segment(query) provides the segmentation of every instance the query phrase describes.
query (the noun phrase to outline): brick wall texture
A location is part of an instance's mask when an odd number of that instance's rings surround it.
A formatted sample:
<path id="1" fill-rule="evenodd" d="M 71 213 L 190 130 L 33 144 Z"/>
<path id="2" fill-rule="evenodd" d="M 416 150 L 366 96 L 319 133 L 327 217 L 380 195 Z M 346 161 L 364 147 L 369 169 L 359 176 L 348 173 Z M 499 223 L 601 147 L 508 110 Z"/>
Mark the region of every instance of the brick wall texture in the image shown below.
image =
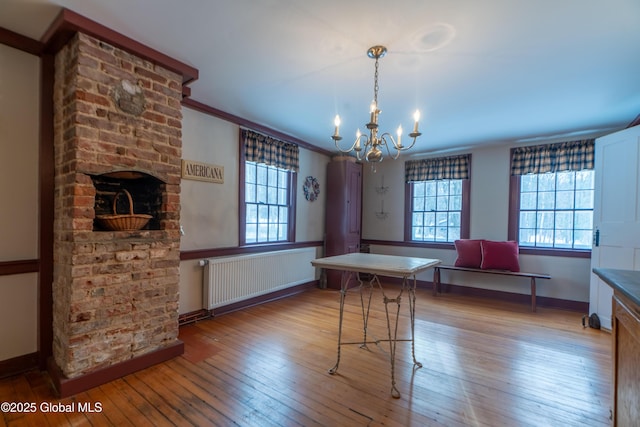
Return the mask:
<path id="1" fill-rule="evenodd" d="M 77 33 L 56 56 L 54 94 L 55 191 L 53 308 L 54 312 L 54 360 L 66 377 L 73 378 L 174 344 L 178 336 L 179 235 L 182 95 L 181 76 L 86 35 Z M 93 231 L 95 190 L 90 176 L 122 170 L 143 172 L 162 180 L 162 206 L 159 214 L 161 230 L 121 231 Z"/>

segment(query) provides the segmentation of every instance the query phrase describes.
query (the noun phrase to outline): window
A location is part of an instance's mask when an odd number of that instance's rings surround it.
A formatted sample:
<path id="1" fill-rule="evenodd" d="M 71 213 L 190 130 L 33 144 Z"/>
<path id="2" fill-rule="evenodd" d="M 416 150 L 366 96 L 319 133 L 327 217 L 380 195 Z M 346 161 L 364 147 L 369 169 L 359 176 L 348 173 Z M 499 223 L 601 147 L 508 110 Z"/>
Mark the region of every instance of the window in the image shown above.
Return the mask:
<path id="1" fill-rule="evenodd" d="M 592 246 L 593 215 L 595 176 L 593 169 L 594 163 L 595 140 L 584 140 L 515 148 L 512 150 L 511 169 L 511 188 L 509 224 L 509 239 L 518 241 L 522 249 L 553 250 L 572 256 L 587 256 Z"/>
<path id="2" fill-rule="evenodd" d="M 288 170 L 247 161 L 245 167 L 245 244 L 288 241 L 288 231 L 290 219 L 290 179 Z"/>
<path id="3" fill-rule="evenodd" d="M 412 182 L 411 199 L 412 208 L 411 231 L 411 241 L 442 242 L 452 242 L 460 238 L 461 234 L 462 206 L 462 179 L 454 180 L 436 180 L 416 182 Z"/>
<path id="4" fill-rule="evenodd" d="M 520 196 L 519 233 L 518 240 L 521 247 L 541 247 L 571 249 L 591 249 L 594 197 L 594 170 L 551 172 L 539 174 L 529 174 L 520 176 Z"/>
<path id="5" fill-rule="evenodd" d="M 285 142 L 248 130 L 242 130 L 240 137 L 241 157 L 242 161 L 240 167 L 239 240 L 241 245 L 264 244 L 282 242 L 290 242 L 295 240 L 296 172 L 298 168 L 298 145 Z"/>
<path id="6" fill-rule="evenodd" d="M 471 155 L 465 155 L 410 161 L 405 162 L 406 196 L 405 241 L 437 244 L 452 243 L 457 239 L 469 237 L 469 224 L 470 220 L 469 207 L 469 179 L 470 161 Z"/>

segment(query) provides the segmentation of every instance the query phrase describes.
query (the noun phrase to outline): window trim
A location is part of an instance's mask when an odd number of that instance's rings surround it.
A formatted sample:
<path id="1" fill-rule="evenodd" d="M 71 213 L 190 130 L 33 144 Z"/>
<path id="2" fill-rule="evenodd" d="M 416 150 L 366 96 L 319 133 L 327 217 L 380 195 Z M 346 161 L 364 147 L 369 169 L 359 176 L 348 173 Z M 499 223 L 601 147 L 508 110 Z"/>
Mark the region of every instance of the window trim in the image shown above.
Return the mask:
<path id="1" fill-rule="evenodd" d="M 288 172 L 288 180 L 289 190 L 288 194 L 289 204 L 289 218 L 287 230 L 287 240 L 268 242 L 246 242 L 246 205 L 245 196 L 246 180 L 245 176 L 246 170 L 245 150 L 244 143 L 241 136 L 239 138 L 239 174 L 238 202 L 239 246 L 258 246 L 281 245 L 288 242 L 295 242 L 297 194 L 297 173 L 290 170 Z"/>
<path id="2" fill-rule="evenodd" d="M 519 232 L 520 202 L 520 192 L 521 182 L 520 175 L 511 175 L 509 186 L 509 204 L 508 227 L 508 240 L 518 241 Z M 519 250 L 520 254 L 581 258 L 591 258 L 592 249 L 567 249 L 555 248 L 533 247 L 519 246 Z"/>
<path id="3" fill-rule="evenodd" d="M 405 182 L 405 193 L 404 242 L 421 247 L 432 248 L 438 248 L 445 249 L 454 247 L 454 242 L 415 241 L 411 239 L 412 233 L 412 209 L 413 187 L 410 182 Z M 470 235 L 470 178 L 462 179 L 462 205 L 461 212 L 460 239 L 468 239 Z M 471 171 L 468 172 L 470 177 Z"/>

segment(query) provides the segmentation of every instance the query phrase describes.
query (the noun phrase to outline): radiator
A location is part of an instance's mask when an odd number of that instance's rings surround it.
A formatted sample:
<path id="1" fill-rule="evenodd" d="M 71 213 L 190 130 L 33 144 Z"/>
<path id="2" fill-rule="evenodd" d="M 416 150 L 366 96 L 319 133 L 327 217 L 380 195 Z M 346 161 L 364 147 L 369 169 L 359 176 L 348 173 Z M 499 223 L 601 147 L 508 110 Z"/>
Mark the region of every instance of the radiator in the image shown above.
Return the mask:
<path id="1" fill-rule="evenodd" d="M 247 255 L 212 258 L 205 261 L 204 280 L 204 303 L 209 310 L 258 296 L 315 280 L 315 268 L 311 265 L 311 261 L 316 258 L 316 247 L 303 248 Z"/>

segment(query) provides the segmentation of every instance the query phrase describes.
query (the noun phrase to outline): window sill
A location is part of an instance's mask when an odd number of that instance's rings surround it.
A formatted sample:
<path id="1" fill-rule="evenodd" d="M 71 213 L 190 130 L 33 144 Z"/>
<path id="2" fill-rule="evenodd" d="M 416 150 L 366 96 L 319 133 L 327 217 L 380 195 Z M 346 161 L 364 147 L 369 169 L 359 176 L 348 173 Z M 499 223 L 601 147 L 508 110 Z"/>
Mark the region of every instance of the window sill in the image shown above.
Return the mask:
<path id="1" fill-rule="evenodd" d="M 239 247 L 241 248 L 245 248 L 262 247 L 269 248 L 281 246 L 285 246 L 295 243 L 287 240 L 281 240 L 283 241 L 261 242 L 251 242 L 247 243 L 245 242 L 240 244 Z"/>
<path id="2" fill-rule="evenodd" d="M 405 246 L 418 247 L 426 248 L 443 249 L 455 249 L 455 246 L 453 242 L 442 242 L 420 241 L 406 241 L 402 244 Z"/>
<path id="3" fill-rule="evenodd" d="M 432 242 L 410 241 L 398 241 L 382 240 L 366 239 L 362 239 L 361 244 L 376 245 L 387 246 L 408 247 L 428 248 L 443 249 L 455 249 L 455 246 L 453 242 Z"/>
<path id="4" fill-rule="evenodd" d="M 519 246 L 519 254 L 549 256 L 560 257 L 585 258 L 591 258 L 591 250 L 583 250 L 567 249 L 551 248 L 529 247 Z"/>

